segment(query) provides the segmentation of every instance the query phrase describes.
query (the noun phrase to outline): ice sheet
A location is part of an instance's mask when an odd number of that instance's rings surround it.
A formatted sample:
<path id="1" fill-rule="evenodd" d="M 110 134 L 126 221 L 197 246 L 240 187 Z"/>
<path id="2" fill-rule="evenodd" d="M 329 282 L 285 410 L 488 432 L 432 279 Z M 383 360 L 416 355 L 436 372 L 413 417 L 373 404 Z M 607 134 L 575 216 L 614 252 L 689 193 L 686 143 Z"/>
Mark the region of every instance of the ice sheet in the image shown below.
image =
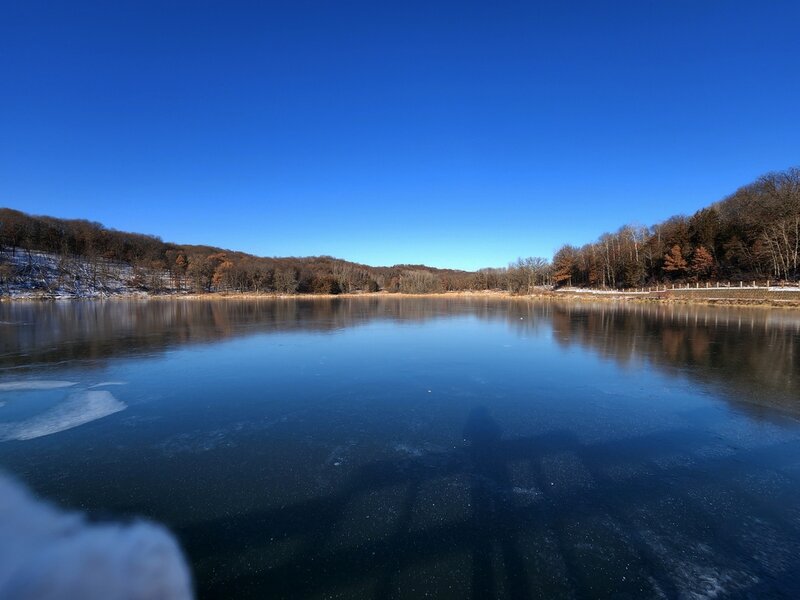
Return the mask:
<path id="1" fill-rule="evenodd" d="M 52 380 L 29 380 L 27 381 L 20 381 L 0 383 L 0 392 L 7 391 L 21 391 L 46 390 L 63 388 L 75 386 L 76 382 Z"/>
<path id="2" fill-rule="evenodd" d="M 81 391 L 70 394 L 65 401 L 42 413 L 21 421 L 0 424 L 0 441 L 21 440 L 29 440 L 64 431 L 119 412 L 126 408 L 126 404 L 115 398 L 109 391 Z"/>

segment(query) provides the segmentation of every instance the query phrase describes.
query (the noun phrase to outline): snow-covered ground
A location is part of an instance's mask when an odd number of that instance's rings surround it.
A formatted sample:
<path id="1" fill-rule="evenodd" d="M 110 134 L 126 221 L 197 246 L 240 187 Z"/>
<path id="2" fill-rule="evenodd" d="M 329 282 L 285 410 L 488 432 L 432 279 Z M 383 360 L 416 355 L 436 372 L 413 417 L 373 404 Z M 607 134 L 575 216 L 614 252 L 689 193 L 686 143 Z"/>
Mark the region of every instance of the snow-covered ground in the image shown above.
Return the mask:
<path id="1" fill-rule="evenodd" d="M 630 290 L 617 290 L 582 288 L 559 288 L 556 292 L 566 293 L 600 295 L 645 295 L 668 292 L 709 292 L 748 291 L 780 292 L 795 293 L 800 292 L 800 286 L 779 286 L 749 285 L 743 286 L 733 285 L 702 287 L 685 286 L 675 287 L 661 285 L 657 287 L 641 288 Z"/>
<path id="2" fill-rule="evenodd" d="M 651 292 L 645 291 L 632 291 L 610 290 L 586 288 L 561 288 L 555 291 L 562 293 L 588 294 L 597 295 L 646 295 Z"/>
<path id="3" fill-rule="evenodd" d="M 149 295 L 153 289 L 169 293 L 176 292 L 168 272 L 149 269 L 137 269 L 129 264 L 102 259 L 90 260 L 79 257 L 65 257 L 42 252 L 29 252 L 17 249 L 16 254 L 9 251 L 0 251 L 0 297 L 27 298 L 100 298 L 118 295 Z"/>

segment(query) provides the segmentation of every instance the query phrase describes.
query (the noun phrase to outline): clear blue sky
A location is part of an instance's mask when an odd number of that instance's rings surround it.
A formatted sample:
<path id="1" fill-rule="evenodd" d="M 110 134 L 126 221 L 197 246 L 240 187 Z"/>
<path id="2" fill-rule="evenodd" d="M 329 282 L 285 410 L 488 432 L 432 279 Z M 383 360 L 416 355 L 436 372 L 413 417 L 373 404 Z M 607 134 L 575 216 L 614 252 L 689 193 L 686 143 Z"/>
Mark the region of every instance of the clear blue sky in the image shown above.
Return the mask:
<path id="1" fill-rule="evenodd" d="M 301 2 L 122 2 L 49 2 L 0 0 L 0 205 L 38 214 L 91 219 L 118 229 L 151 233 L 178 243 L 205 243 L 270 256 L 327 254 L 371 264 L 418 263 L 465 268 L 503 265 L 521 255 L 548 256 L 564 242 L 582 244 L 627 222 L 651 224 L 678 212 L 689 214 L 764 173 L 800 163 L 800 2 L 718 0 L 497 2 Z"/>

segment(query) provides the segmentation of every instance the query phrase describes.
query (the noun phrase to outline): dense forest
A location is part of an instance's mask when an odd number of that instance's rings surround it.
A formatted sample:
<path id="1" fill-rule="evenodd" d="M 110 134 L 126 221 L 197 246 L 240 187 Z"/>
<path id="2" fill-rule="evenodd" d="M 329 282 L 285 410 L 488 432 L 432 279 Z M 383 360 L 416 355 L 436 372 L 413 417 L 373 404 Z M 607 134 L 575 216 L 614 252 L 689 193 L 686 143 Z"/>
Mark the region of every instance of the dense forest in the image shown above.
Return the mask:
<path id="1" fill-rule="evenodd" d="M 135 289 L 157 293 L 169 291 L 206 292 L 229 291 L 284 294 L 303 293 L 335 294 L 350 292 L 373 292 L 384 290 L 392 292 L 427 293 L 469 289 L 474 286 L 475 274 L 463 271 L 432 268 L 419 265 L 398 265 L 390 267 L 372 267 L 326 256 L 297 258 L 268 258 L 207 246 L 181 245 L 165 242 L 154 236 L 116 231 L 85 220 L 67 220 L 44 216 L 34 216 L 6 208 L 0 208 L 0 259 L 0 285 L 19 279 L 29 278 L 36 265 L 34 253 L 47 253 L 58 258 L 58 268 L 67 271 L 77 259 L 84 268 L 84 279 L 90 278 L 92 287 L 102 286 L 112 273 L 119 273 L 118 265 L 130 265 L 128 283 Z"/>
<path id="2" fill-rule="evenodd" d="M 116 231 L 93 222 L 31 215 L 7 208 L 0 209 L 0 290 L 31 276 L 36 252 L 58 257 L 57 270 L 67 271 L 69 264 L 79 259 L 84 275 L 94 286 L 101 285 L 115 266 L 126 265 L 129 286 L 148 292 L 197 292 L 312 293 L 329 294 L 379 291 L 415 293 L 496 289 L 525 294 L 542 285 L 620 288 L 667 282 L 695 282 L 722 279 L 797 280 L 800 275 L 800 167 L 768 174 L 691 216 L 675 216 L 653 226 L 626 225 L 583 246 L 563 245 L 551 260 L 537 257 L 519 259 L 505 268 L 488 268 L 473 272 L 408 265 L 373 267 L 326 256 L 298 258 L 264 258 L 216 247 L 169 244 L 154 236 Z"/>
<path id="3" fill-rule="evenodd" d="M 800 168 L 793 168 L 785 171 L 767 174 L 724 199 L 698 211 L 689 217 L 677 215 L 651 227 L 627 225 L 615 232 L 602 234 L 598 240 L 580 247 L 565 245 L 554 254 L 552 265 L 552 277 L 555 284 L 560 285 L 619 288 L 666 282 L 698 282 L 722 279 L 769 280 L 797 280 L 800 275 Z"/>

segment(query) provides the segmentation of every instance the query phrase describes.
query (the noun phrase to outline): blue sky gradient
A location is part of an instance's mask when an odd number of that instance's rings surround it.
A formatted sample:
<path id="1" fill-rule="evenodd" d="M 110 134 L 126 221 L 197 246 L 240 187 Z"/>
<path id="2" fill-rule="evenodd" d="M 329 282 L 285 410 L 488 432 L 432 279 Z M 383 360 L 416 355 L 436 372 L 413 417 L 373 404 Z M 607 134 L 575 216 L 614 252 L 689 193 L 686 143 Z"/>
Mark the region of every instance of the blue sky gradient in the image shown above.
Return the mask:
<path id="1" fill-rule="evenodd" d="M 800 3 L 677 0 L 603 2 L 129 2 L 0 2 L 0 204 L 32 213 L 93 220 L 118 229 L 151 233 L 177 243 L 204 243 L 270 256 L 327 254 L 369 264 L 419 263 L 468 269 L 503 265 L 519 256 L 550 256 L 561 243 L 583 244 L 628 222 L 651 224 L 677 213 L 689 214 L 768 171 L 800 164 Z"/>

